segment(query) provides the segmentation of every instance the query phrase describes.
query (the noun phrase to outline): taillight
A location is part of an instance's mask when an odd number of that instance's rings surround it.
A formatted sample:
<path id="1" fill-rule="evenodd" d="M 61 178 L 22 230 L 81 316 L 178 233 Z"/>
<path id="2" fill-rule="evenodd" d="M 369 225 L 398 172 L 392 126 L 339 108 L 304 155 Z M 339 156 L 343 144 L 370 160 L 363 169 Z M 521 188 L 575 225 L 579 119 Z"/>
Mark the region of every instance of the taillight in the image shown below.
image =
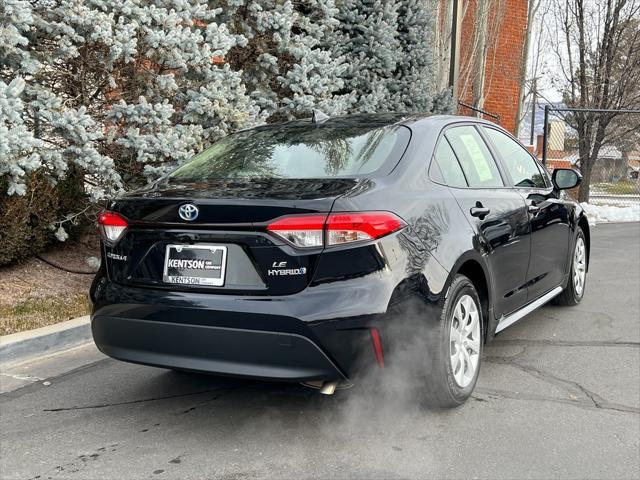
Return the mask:
<path id="1" fill-rule="evenodd" d="M 104 240 L 109 243 L 114 244 L 121 238 L 129 224 L 124 217 L 117 213 L 108 211 L 104 211 L 99 214 L 97 223 Z"/>
<path id="2" fill-rule="evenodd" d="M 391 212 L 345 212 L 326 215 L 298 215 L 283 217 L 268 225 L 267 229 L 295 246 L 305 248 L 322 247 L 323 245 L 332 246 L 376 239 L 394 232 L 406 226 L 405 222 Z"/>
<path id="3" fill-rule="evenodd" d="M 382 237 L 403 228 L 406 224 L 394 214 L 387 212 L 366 212 L 362 213 L 337 213 L 329 215 L 326 222 L 327 236 L 327 245 L 336 245 L 358 241 L 371 240 Z"/>
<path id="4" fill-rule="evenodd" d="M 324 226 L 326 215 L 296 215 L 294 216 L 283 217 L 268 225 L 267 229 L 296 246 L 305 248 L 320 247 L 323 245 L 323 238 Z"/>

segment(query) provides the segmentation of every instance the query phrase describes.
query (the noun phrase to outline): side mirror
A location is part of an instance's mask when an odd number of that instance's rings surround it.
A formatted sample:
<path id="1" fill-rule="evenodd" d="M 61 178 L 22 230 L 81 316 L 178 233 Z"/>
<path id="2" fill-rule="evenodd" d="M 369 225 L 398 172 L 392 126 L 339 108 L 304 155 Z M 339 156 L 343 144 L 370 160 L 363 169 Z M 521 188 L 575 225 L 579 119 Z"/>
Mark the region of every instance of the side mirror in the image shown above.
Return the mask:
<path id="1" fill-rule="evenodd" d="M 572 169 L 567 169 L 559 168 L 553 170 L 552 177 L 553 183 L 557 190 L 562 190 L 571 189 L 576 187 L 581 184 L 582 178 L 581 174 L 577 171 Z"/>

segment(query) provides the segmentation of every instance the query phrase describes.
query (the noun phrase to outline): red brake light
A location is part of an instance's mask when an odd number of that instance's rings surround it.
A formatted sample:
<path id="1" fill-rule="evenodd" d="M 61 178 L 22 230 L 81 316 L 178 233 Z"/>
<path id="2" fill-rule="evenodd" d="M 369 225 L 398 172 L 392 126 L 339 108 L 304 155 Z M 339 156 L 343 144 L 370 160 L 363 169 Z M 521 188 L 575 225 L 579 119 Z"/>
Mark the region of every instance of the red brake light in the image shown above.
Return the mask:
<path id="1" fill-rule="evenodd" d="M 333 245 L 342 244 L 356 241 L 376 239 L 396 231 L 405 226 L 404 222 L 392 213 L 386 212 L 365 212 L 361 213 L 337 213 L 329 215 L 326 223 L 328 235 L 327 236 L 327 245 Z"/>
<path id="2" fill-rule="evenodd" d="M 128 221 L 118 213 L 107 211 L 99 213 L 97 222 L 104 240 L 109 243 L 116 243 L 122 236 L 128 226 Z"/>
<path id="3" fill-rule="evenodd" d="M 306 230 L 314 230 L 318 229 L 322 230 L 327 216 L 325 215 L 294 215 L 280 218 L 268 225 L 267 229 L 270 231 Z"/>
<path id="4" fill-rule="evenodd" d="M 326 215 L 298 215 L 283 217 L 268 225 L 267 229 L 296 246 L 301 247 L 316 247 L 337 245 L 360 241 L 373 240 L 394 232 L 406 226 L 405 222 L 391 212 L 345 212 Z"/>
<path id="5" fill-rule="evenodd" d="M 98 224 L 108 226 L 122 226 L 127 227 L 128 225 L 127 221 L 123 217 L 117 213 L 108 211 L 104 211 L 99 214 L 98 219 Z"/>

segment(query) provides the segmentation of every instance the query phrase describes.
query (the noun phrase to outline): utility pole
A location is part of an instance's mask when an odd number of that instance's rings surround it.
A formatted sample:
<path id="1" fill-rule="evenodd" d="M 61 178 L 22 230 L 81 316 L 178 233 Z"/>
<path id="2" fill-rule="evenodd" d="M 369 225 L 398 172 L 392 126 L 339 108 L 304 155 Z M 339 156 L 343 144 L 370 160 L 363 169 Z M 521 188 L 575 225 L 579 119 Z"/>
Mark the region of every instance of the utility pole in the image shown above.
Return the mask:
<path id="1" fill-rule="evenodd" d="M 531 117 L 530 138 L 530 145 L 534 145 L 535 135 L 535 125 L 537 105 L 537 77 L 532 78 L 532 85 L 531 92 L 532 90 L 531 113 Z"/>
<path id="2" fill-rule="evenodd" d="M 459 62 L 460 40 L 461 22 L 460 7 L 459 0 L 452 0 L 451 29 L 449 67 L 449 86 L 452 90 L 453 97 L 456 99 L 457 95 L 459 67 Z"/>
<path id="3" fill-rule="evenodd" d="M 549 115 L 550 105 L 546 103 L 544 113 L 544 117 L 543 140 L 542 163 L 546 166 L 547 157 L 548 137 Z"/>

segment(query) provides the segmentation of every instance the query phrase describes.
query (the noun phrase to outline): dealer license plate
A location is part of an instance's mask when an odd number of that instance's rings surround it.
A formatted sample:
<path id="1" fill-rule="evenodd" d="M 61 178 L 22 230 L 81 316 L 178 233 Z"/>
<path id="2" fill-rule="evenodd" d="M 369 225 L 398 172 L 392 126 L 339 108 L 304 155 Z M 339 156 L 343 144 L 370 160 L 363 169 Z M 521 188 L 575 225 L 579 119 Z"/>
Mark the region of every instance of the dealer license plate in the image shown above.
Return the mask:
<path id="1" fill-rule="evenodd" d="M 216 286 L 223 286 L 225 278 L 227 247 L 216 245 L 167 245 L 166 249 L 163 279 L 164 283 L 191 285 Z"/>

